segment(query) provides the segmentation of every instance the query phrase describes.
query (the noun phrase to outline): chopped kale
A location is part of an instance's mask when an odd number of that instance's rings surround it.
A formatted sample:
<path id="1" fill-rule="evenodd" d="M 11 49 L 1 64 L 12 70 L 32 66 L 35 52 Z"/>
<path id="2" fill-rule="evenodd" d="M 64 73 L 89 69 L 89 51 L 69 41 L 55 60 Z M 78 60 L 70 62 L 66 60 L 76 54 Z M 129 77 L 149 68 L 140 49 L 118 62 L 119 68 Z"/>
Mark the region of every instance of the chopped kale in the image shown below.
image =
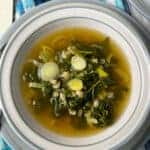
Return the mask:
<path id="1" fill-rule="evenodd" d="M 71 97 L 69 98 L 68 99 L 68 107 L 71 109 L 75 110 L 79 110 L 81 107 L 82 103 L 82 99 L 81 99 L 78 97 Z"/>
<path id="2" fill-rule="evenodd" d="M 42 85 L 43 85 L 42 92 L 44 97 L 49 98 L 52 96 L 53 89 L 51 84 L 48 82 L 43 82 Z"/>
<path id="3" fill-rule="evenodd" d="M 30 64 L 30 65 L 26 70 L 22 76 L 23 80 L 26 82 L 38 82 L 39 80 L 38 75 L 38 71 L 37 73 L 38 68 L 32 64 Z"/>
<path id="4" fill-rule="evenodd" d="M 40 61 L 40 65 L 32 64 L 26 68 L 23 74 L 23 79 L 25 83 L 27 83 L 28 87 L 34 89 L 37 94 L 31 101 L 31 105 L 32 109 L 36 112 L 40 112 L 46 107 L 52 110 L 52 111 L 56 119 L 66 115 L 70 116 L 72 126 L 79 129 L 83 129 L 89 126 L 106 127 L 113 123 L 114 119 L 114 110 L 116 106 L 116 100 L 121 101 L 122 97 L 128 91 L 127 87 L 118 82 L 118 78 L 120 81 L 120 77 L 116 72 L 115 74 L 114 68 L 117 68 L 118 62 L 115 56 L 109 53 L 110 45 L 110 39 L 106 38 L 101 42 L 95 42 L 86 44 L 80 41 L 74 41 L 69 44 L 65 49 L 60 50 L 54 55 L 54 50 L 47 46 L 43 46 L 38 58 Z M 49 63 L 54 63 L 56 67 L 52 67 Z M 41 71 L 42 66 L 45 66 L 44 71 Z M 41 74 L 45 78 L 40 78 Z"/>
<path id="5" fill-rule="evenodd" d="M 101 100 L 98 106 L 93 108 L 91 115 L 91 116 L 95 118 L 98 122 L 96 125 L 97 126 L 104 127 L 110 125 L 113 121 L 113 109 L 112 102 L 107 100 L 103 100 L 102 102 Z"/>

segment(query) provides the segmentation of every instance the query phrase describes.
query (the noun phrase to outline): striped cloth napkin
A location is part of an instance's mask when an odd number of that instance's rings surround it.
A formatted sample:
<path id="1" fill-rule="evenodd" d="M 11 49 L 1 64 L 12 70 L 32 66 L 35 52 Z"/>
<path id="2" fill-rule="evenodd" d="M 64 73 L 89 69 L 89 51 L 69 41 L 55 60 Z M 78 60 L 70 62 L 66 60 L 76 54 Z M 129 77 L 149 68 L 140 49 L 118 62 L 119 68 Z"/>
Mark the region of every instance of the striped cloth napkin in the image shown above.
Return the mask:
<path id="1" fill-rule="evenodd" d="M 16 0 L 15 3 L 16 1 L 15 5 L 15 9 L 14 20 L 16 20 L 22 15 L 28 11 L 29 9 L 33 8 L 38 5 L 45 2 L 49 1 L 51 0 Z M 107 3 L 112 5 L 128 13 L 129 15 L 130 13 L 129 8 L 127 4 L 127 0 L 98 0 L 104 3 Z M 11 147 L 1 136 L 0 138 L 0 150 L 12 150 L 13 144 Z M 145 150 L 150 150 L 150 141 L 148 142 L 144 145 L 142 149 Z"/>
<path id="2" fill-rule="evenodd" d="M 30 9 L 44 2 L 50 1 L 48 0 L 17 0 L 16 5 L 16 11 L 15 18 L 17 19 L 23 14 Z M 128 5 L 127 4 L 126 0 L 98 0 L 104 3 L 108 3 L 115 6 L 116 7 L 125 11 L 128 13 L 129 13 Z"/>

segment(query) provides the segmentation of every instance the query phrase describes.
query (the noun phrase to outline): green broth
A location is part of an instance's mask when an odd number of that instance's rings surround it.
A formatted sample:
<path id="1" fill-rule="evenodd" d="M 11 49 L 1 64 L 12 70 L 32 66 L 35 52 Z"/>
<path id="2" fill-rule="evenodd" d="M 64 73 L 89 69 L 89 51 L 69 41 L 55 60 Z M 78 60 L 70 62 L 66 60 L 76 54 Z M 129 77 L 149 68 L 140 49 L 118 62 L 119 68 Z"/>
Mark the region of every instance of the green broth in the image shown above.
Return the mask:
<path id="1" fill-rule="evenodd" d="M 115 68 L 115 73 L 116 71 L 118 75 L 116 78 L 116 74 L 112 75 L 119 84 L 124 85 L 128 90 L 124 93 L 122 94 L 121 98 L 117 99 L 114 103 L 113 107 L 113 115 L 114 119 L 112 123 L 110 125 L 102 127 L 93 126 L 84 126 L 84 122 L 82 127 L 76 126 L 76 122 L 80 121 L 74 116 L 70 116 L 68 113 L 64 113 L 64 115 L 60 117 L 55 117 L 52 110 L 52 106 L 44 105 L 44 109 L 40 112 L 36 112 L 32 109 L 31 100 L 35 97 L 41 96 L 41 92 L 39 90 L 35 90 L 31 88 L 29 88 L 29 86 L 28 82 L 24 81 L 22 77 L 25 73 L 27 71 L 31 70 L 31 63 L 27 62 L 32 59 L 40 61 L 39 60 L 39 55 L 41 51 L 43 46 L 46 46 L 51 48 L 52 49 L 51 54 L 51 61 L 53 61 L 56 54 L 67 47 L 71 42 L 72 41 L 78 41 L 85 44 L 89 44 L 101 42 L 107 37 L 103 34 L 93 30 L 82 28 L 70 28 L 66 29 L 63 29 L 48 35 L 35 42 L 26 58 L 26 59 L 22 66 L 21 77 L 21 90 L 23 97 L 23 99 L 27 108 L 30 112 L 32 116 L 36 119 L 37 123 L 41 124 L 44 127 L 56 133 L 66 136 L 70 136 L 74 137 L 79 136 L 87 136 L 95 134 L 100 132 L 110 126 L 118 120 L 125 110 L 128 104 L 131 88 L 131 75 L 129 65 L 127 60 L 123 53 L 122 53 L 120 48 L 111 38 L 110 40 L 108 49 L 107 54 L 111 53 L 117 60 L 117 64 Z"/>

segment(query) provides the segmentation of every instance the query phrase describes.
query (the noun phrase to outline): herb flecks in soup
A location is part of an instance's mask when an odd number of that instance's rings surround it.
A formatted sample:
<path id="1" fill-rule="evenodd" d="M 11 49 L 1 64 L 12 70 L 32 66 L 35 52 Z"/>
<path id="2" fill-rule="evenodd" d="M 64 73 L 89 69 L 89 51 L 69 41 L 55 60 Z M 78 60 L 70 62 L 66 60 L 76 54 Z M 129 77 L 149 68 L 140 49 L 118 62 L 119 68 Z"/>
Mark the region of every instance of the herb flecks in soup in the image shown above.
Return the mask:
<path id="1" fill-rule="evenodd" d="M 47 128 L 57 133 L 69 136 L 83 136 L 93 134 L 113 124 L 123 112 L 127 104 L 128 96 L 129 98 L 131 79 L 128 64 L 120 49 L 114 44 L 111 39 L 97 32 L 86 29 L 67 29 L 59 31 L 40 40 L 35 44 L 31 50 L 31 52 L 27 58 L 22 70 L 22 78 L 21 82 L 22 92 L 26 103 L 34 117 Z"/>

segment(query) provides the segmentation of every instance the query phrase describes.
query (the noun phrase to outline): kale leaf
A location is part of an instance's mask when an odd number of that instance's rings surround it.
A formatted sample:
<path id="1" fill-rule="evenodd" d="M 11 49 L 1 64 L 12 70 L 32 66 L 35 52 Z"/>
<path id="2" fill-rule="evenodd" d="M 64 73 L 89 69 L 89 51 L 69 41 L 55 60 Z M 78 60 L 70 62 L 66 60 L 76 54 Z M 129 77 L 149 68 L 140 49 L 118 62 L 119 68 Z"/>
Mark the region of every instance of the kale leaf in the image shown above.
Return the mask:
<path id="1" fill-rule="evenodd" d="M 99 107 L 94 107 L 91 115 L 96 119 L 97 119 L 98 123 L 97 126 L 104 127 L 110 125 L 113 121 L 113 109 L 112 102 L 108 100 L 103 100 L 102 102 L 101 100 L 98 106 Z"/>

